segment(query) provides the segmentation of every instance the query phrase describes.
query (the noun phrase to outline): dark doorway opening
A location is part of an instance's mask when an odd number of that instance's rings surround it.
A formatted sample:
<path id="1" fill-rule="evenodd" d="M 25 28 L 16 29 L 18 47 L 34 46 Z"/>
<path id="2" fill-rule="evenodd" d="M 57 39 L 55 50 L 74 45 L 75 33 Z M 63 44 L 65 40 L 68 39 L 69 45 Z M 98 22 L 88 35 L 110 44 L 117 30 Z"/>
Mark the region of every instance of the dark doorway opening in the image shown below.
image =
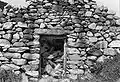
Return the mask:
<path id="1" fill-rule="evenodd" d="M 41 73 L 40 71 L 41 75 L 42 75 L 46 73 L 45 68 L 48 63 L 53 67 L 51 68 L 55 68 L 55 63 L 57 65 L 58 64 L 57 60 L 60 60 L 58 59 L 63 60 L 61 59 L 64 54 L 64 43 L 66 36 L 60 35 L 40 35 L 40 56 L 41 54 L 40 64 L 41 70 L 40 68 Z M 64 61 L 59 62 L 61 61 L 58 62 L 62 64 L 63 62 Z"/>

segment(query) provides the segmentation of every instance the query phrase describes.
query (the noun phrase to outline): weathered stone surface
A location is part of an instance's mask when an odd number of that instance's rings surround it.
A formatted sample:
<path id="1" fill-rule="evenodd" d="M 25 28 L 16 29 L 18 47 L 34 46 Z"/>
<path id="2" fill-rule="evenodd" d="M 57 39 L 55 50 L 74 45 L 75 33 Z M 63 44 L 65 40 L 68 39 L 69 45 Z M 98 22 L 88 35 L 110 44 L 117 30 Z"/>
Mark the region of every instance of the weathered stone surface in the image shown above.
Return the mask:
<path id="1" fill-rule="evenodd" d="M 27 62 L 30 64 L 39 64 L 39 59 L 37 59 L 35 60 Z"/>
<path id="2" fill-rule="evenodd" d="M 13 23 L 11 22 L 7 22 L 3 24 L 3 28 L 6 29 L 12 29 Z"/>
<path id="3" fill-rule="evenodd" d="M 4 38 L 8 40 L 11 40 L 12 36 L 11 34 L 7 34 L 3 35 L 3 39 Z"/>
<path id="4" fill-rule="evenodd" d="M 47 26 L 43 23 L 41 23 L 40 26 L 40 28 L 45 28 Z"/>
<path id="5" fill-rule="evenodd" d="M 45 71 L 50 74 L 53 70 L 53 67 L 52 66 L 48 64 L 47 66 L 46 64 Z"/>
<path id="6" fill-rule="evenodd" d="M 93 64 L 91 60 L 90 62 L 90 58 L 88 61 L 88 58 L 85 62 L 86 65 L 88 66 L 92 66 Z"/>
<path id="7" fill-rule="evenodd" d="M 69 74 L 68 76 L 70 79 L 77 80 L 77 74 Z"/>
<path id="8" fill-rule="evenodd" d="M 88 31 L 87 34 L 87 36 L 93 36 L 93 33 L 90 31 Z"/>
<path id="9" fill-rule="evenodd" d="M 67 1 L 71 4 L 74 4 L 74 0 L 69 0 Z"/>
<path id="10" fill-rule="evenodd" d="M 120 34 L 118 35 L 117 35 L 116 39 L 119 39 L 120 41 Z"/>
<path id="11" fill-rule="evenodd" d="M 114 40 L 107 46 L 112 47 L 120 47 L 120 40 Z"/>
<path id="12" fill-rule="evenodd" d="M 102 55 L 102 51 L 98 49 L 93 48 L 93 49 L 88 50 L 87 53 L 91 55 L 98 56 Z"/>
<path id="13" fill-rule="evenodd" d="M 5 31 L 0 31 L 0 34 L 3 35 L 5 34 Z"/>
<path id="14" fill-rule="evenodd" d="M 69 55 L 70 60 L 75 61 L 77 61 L 81 59 L 79 55 L 75 54 L 73 55 Z"/>
<path id="15" fill-rule="evenodd" d="M 16 27 L 27 28 L 28 28 L 27 24 L 25 23 L 19 22 L 14 26 Z"/>
<path id="16" fill-rule="evenodd" d="M 80 54 L 80 51 L 76 48 L 67 48 L 66 50 L 68 54 Z"/>
<path id="17" fill-rule="evenodd" d="M 24 34 L 23 37 L 24 39 L 28 39 L 29 40 L 33 39 L 33 35 L 28 34 Z"/>
<path id="18" fill-rule="evenodd" d="M 0 61 L 8 61 L 9 59 L 5 57 L 0 57 Z"/>
<path id="19" fill-rule="evenodd" d="M 23 33 L 28 34 L 32 34 L 33 32 L 33 30 L 31 29 L 25 29 L 23 32 Z"/>
<path id="20" fill-rule="evenodd" d="M 48 18 L 47 19 L 46 17 L 45 22 L 50 22 L 52 20 Z"/>
<path id="21" fill-rule="evenodd" d="M 91 23 L 88 27 L 88 28 L 93 29 L 97 28 L 96 27 L 96 23 Z"/>
<path id="22" fill-rule="evenodd" d="M 21 58 L 21 54 L 19 53 L 11 53 L 8 52 L 3 54 L 5 56 L 3 57 L 12 58 Z"/>
<path id="23" fill-rule="evenodd" d="M 23 52 L 30 49 L 28 48 L 30 47 L 11 47 L 13 48 L 9 48 L 8 51 L 13 52 Z"/>
<path id="24" fill-rule="evenodd" d="M 68 46 L 78 48 L 86 48 L 88 45 L 84 42 L 68 42 L 68 44 L 67 42 Z"/>
<path id="25" fill-rule="evenodd" d="M 11 59 L 14 64 L 18 65 L 22 65 L 26 64 L 27 61 L 24 59 Z"/>
<path id="26" fill-rule="evenodd" d="M 26 45 L 22 42 L 16 42 L 12 45 L 15 47 L 22 47 Z"/>
<path id="27" fill-rule="evenodd" d="M 92 42 L 97 42 L 98 39 L 95 37 L 89 37 L 89 41 Z"/>
<path id="28" fill-rule="evenodd" d="M 84 72 L 84 70 L 80 69 L 71 69 L 68 71 L 72 74 L 83 74 Z"/>
<path id="29" fill-rule="evenodd" d="M 24 65 L 20 67 L 26 71 L 36 71 L 38 69 L 38 65 L 34 64 L 30 64 L 32 65 Z"/>
<path id="30" fill-rule="evenodd" d="M 116 55 L 116 51 L 112 48 L 107 48 L 103 50 L 104 54 L 104 55 L 108 55 L 112 56 Z"/>
<path id="31" fill-rule="evenodd" d="M 19 28 L 19 27 L 15 29 L 17 32 L 21 32 L 22 30 L 22 28 Z"/>
<path id="32" fill-rule="evenodd" d="M 105 59 L 107 59 L 107 57 L 103 55 L 101 56 L 97 59 L 97 62 L 104 62 Z"/>
<path id="33" fill-rule="evenodd" d="M 28 79 L 30 80 L 28 81 L 34 82 L 38 82 L 38 78 L 34 78 L 32 77 Z M 40 1 L 41 0 L 39 0 L 39 1 Z"/>
<path id="34" fill-rule="evenodd" d="M 38 0 L 41 2 L 35 2 L 32 0 L 32 2 L 28 7 L 24 8 L 15 8 L 11 7 L 5 8 L 5 12 L 4 10 L 1 17 L 0 15 L 0 51 L 1 51 L 0 56 L 0 65 L 2 64 L 15 63 L 12 65 L 17 65 L 21 67 L 20 71 L 25 70 L 27 75 L 35 77 L 38 75 L 38 71 L 34 71 L 37 70 L 40 60 L 39 61 L 40 54 L 35 54 L 40 52 L 40 46 L 45 45 L 40 43 L 41 34 L 42 35 L 59 35 L 64 36 L 62 35 L 67 35 L 66 40 L 67 42 L 65 47 L 70 48 L 67 50 L 65 50 L 68 55 L 69 63 L 67 60 L 67 65 L 70 64 L 69 66 L 71 70 L 71 76 L 68 76 L 72 79 L 77 79 L 78 77 L 77 73 L 78 74 L 82 74 L 87 75 L 86 70 L 89 70 L 90 66 L 94 64 L 98 61 L 100 62 L 104 61 L 105 58 L 113 57 L 115 55 L 114 48 L 118 48 L 119 50 L 119 43 L 113 41 L 119 41 L 120 39 L 120 18 L 115 16 L 115 12 L 108 11 L 108 8 L 101 6 L 100 7 L 96 5 L 96 1 L 88 0 L 67 0 L 63 1 L 43 0 Z M 61 54 L 56 54 L 56 53 L 51 56 L 52 52 L 51 51 L 50 56 L 48 53 L 49 59 L 53 59 L 53 60 L 49 62 L 56 66 L 55 69 L 56 69 L 59 62 L 60 66 L 61 68 L 62 66 L 61 65 L 63 61 L 64 56 L 62 56 L 63 53 Z M 60 75 L 59 74 L 58 70 L 61 71 L 60 72 L 64 70 L 60 68 L 56 71 L 52 71 L 51 75 L 56 76 Z M 2 40 L 8 40 L 8 42 L 6 45 L 6 41 L 1 41 Z M 82 70 L 80 70 L 84 68 L 85 72 L 84 74 Z M 46 72 L 49 72 L 49 68 L 53 66 L 49 67 L 48 65 L 48 71 Z M 48 64 L 48 61 L 44 61 L 43 59 L 44 62 Z M 111 45 L 111 43 L 113 48 L 108 48 L 112 46 Z M 56 56 L 60 57 L 56 59 Z M 42 69 L 43 72 L 46 69 Z M 109 44 L 110 46 L 107 45 Z"/>
<path id="35" fill-rule="evenodd" d="M 0 57 L 4 55 L 2 54 L 4 53 L 0 52 Z"/>
<path id="36" fill-rule="evenodd" d="M 42 19 L 37 19 L 39 20 L 35 20 L 35 22 L 36 24 L 40 24 L 44 22 L 44 20 Z"/>
<path id="37" fill-rule="evenodd" d="M 20 39 L 21 38 L 23 38 L 23 34 L 24 36 L 23 32 L 19 32 Z"/>
<path id="38" fill-rule="evenodd" d="M 97 58 L 97 56 L 88 56 L 87 59 L 94 60 L 98 59 Z"/>
<path id="39" fill-rule="evenodd" d="M 29 59 L 37 59 L 41 56 L 39 54 L 35 54 L 25 53 L 21 56 L 24 58 Z"/>
<path id="40" fill-rule="evenodd" d="M 107 48 L 108 46 L 108 42 L 106 41 L 100 41 L 96 43 L 96 47 L 99 48 Z"/>
<path id="41" fill-rule="evenodd" d="M 26 71 L 25 73 L 28 75 L 35 77 L 38 77 L 39 74 L 38 71 Z"/>
<path id="42" fill-rule="evenodd" d="M 116 24 L 119 25 L 120 25 L 120 19 L 118 20 L 116 20 Z"/>
<path id="43" fill-rule="evenodd" d="M 6 70 L 19 70 L 20 68 L 20 67 L 13 64 L 4 64 L 0 66 L 2 68 Z"/>
<path id="44" fill-rule="evenodd" d="M 9 41 L 5 39 L 0 39 L 0 46 L 1 46 L 5 48 L 9 48 L 11 45 Z"/>
<path id="45" fill-rule="evenodd" d="M 92 16 L 92 12 L 91 11 L 87 11 L 85 14 L 85 16 L 89 16 L 88 17 Z"/>
<path id="46" fill-rule="evenodd" d="M 53 35 L 64 35 L 65 34 L 64 30 L 60 30 L 52 29 L 35 29 L 34 32 L 35 30 L 35 34 L 40 34 Z"/>
<path id="47" fill-rule="evenodd" d="M 107 15 L 107 17 L 105 18 L 109 19 L 113 19 L 113 15 Z"/>
<path id="48" fill-rule="evenodd" d="M 13 39 L 20 39 L 20 35 L 17 33 L 16 32 L 13 36 Z"/>
<path id="49" fill-rule="evenodd" d="M 103 29 L 103 26 L 95 26 L 97 27 L 94 29 L 99 30 Z"/>
<path id="50" fill-rule="evenodd" d="M 82 62 L 79 61 L 67 61 L 67 64 L 78 64 Z"/>

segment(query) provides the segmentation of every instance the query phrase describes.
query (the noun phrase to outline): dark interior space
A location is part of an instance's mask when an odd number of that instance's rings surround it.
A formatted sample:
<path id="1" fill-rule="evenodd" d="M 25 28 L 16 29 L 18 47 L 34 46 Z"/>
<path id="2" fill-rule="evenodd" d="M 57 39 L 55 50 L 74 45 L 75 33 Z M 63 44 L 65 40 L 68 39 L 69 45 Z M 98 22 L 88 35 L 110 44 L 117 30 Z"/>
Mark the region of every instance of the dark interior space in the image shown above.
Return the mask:
<path id="1" fill-rule="evenodd" d="M 58 36 L 54 35 L 41 35 L 40 38 L 41 36 L 40 41 L 40 47 L 41 51 L 40 49 L 41 58 L 41 62 L 42 72 L 45 73 L 44 69 L 47 63 L 49 63 L 54 69 L 54 64 L 57 64 L 57 62 L 55 62 L 56 60 L 61 58 L 63 56 L 64 50 L 64 41 L 65 37 L 64 36 L 60 36 L 56 35 Z M 52 58 L 48 58 L 51 56 L 52 56 Z"/>

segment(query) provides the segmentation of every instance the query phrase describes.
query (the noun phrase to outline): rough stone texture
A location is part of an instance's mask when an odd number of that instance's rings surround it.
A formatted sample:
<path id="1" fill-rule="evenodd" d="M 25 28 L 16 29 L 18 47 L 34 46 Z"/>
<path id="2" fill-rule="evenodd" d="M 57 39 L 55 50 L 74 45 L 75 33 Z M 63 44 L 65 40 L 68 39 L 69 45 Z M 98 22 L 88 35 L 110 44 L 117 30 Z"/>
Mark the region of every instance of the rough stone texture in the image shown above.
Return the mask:
<path id="1" fill-rule="evenodd" d="M 36 34 L 41 34 L 54 35 L 64 35 L 65 34 L 64 30 L 51 29 L 36 29 L 34 30 Z"/>
<path id="2" fill-rule="evenodd" d="M 111 11 L 109 11 L 107 7 L 101 6 L 97 6 L 95 1 L 89 0 L 69 0 L 61 1 L 39 0 L 37 3 L 32 0 L 30 4 L 26 8 L 22 8 L 6 7 L 2 14 L 0 16 L 0 67 L 7 69 L 15 69 L 21 72 L 24 72 L 20 70 L 25 70 L 26 74 L 31 78 L 38 77 L 38 72 L 40 53 L 41 49 L 40 46 L 44 46 L 44 50 L 49 51 L 51 51 L 44 54 L 47 55 L 45 57 L 50 59 L 42 59 L 43 62 L 41 68 L 42 66 L 42 71 L 46 72 L 45 70 L 46 64 L 48 64 L 53 68 L 53 72 L 49 74 L 56 76 L 57 76 L 63 73 L 63 61 L 64 57 L 59 50 L 52 54 L 52 47 L 49 48 L 47 42 L 46 43 L 43 39 L 43 45 L 41 39 L 42 35 L 53 35 L 58 37 L 61 36 L 66 35 L 66 42 L 64 46 L 67 56 L 67 62 L 66 66 L 70 68 L 65 69 L 70 70 L 71 74 L 67 74 L 67 76 L 73 79 L 77 79 L 77 74 L 84 74 L 82 75 L 88 74 L 89 76 L 90 68 L 97 62 L 104 62 L 105 59 L 113 57 L 116 53 L 116 48 L 119 49 L 120 45 L 120 18 L 116 16 L 115 17 L 115 12 Z M 57 42 L 52 41 L 52 45 L 56 45 L 62 46 L 57 43 L 61 41 L 58 39 Z M 48 61 L 45 60 L 50 60 Z"/>
<path id="3" fill-rule="evenodd" d="M 10 43 L 8 40 L 4 39 L 0 39 L 0 46 L 5 48 L 9 48 L 11 44 Z"/>
<path id="4" fill-rule="evenodd" d="M 80 54 L 80 51 L 76 48 L 66 48 L 66 50 L 68 53 L 69 54 Z"/>
<path id="5" fill-rule="evenodd" d="M 24 66 L 20 67 L 26 71 L 34 71 L 38 69 L 38 65 L 34 64 L 30 64 L 32 65 L 22 65 Z"/>
<path id="6" fill-rule="evenodd" d="M 5 69 L 6 70 L 19 70 L 21 68 L 19 66 L 12 64 L 3 64 L 2 66 L 1 64 L 1 68 Z"/>
<path id="7" fill-rule="evenodd" d="M 4 53 L 3 55 L 8 58 L 21 58 L 21 54 L 19 53 L 12 53 L 6 52 L 8 53 Z"/>
<path id="8" fill-rule="evenodd" d="M 11 22 L 7 22 L 3 24 L 3 29 L 12 29 L 13 23 Z"/>
<path id="9" fill-rule="evenodd" d="M 11 59 L 14 64 L 18 65 L 22 65 L 26 64 L 27 61 L 24 59 Z"/>
<path id="10" fill-rule="evenodd" d="M 116 53 L 115 49 L 111 48 L 107 48 L 103 50 L 104 54 L 107 55 L 116 55 Z"/>
<path id="11" fill-rule="evenodd" d="M 24 58 L 29 59 L 38 59 L 39 58 L 39 54 L 34 53 L 36 54 L 25 53 L 21 56 Z"/>
<path id="12" fill-rule="evenodd" d="M 112 41 L 109 45 L 111 47 L 120 47 L 120 40 L 116 40 Z"/>
<path id="13" fill-rule="evenodd" d="M 38 77 L 39 73 L 38 75 L 38 71 L 26 71 L 25 73 L 28 75 L 35 77 Z"/>

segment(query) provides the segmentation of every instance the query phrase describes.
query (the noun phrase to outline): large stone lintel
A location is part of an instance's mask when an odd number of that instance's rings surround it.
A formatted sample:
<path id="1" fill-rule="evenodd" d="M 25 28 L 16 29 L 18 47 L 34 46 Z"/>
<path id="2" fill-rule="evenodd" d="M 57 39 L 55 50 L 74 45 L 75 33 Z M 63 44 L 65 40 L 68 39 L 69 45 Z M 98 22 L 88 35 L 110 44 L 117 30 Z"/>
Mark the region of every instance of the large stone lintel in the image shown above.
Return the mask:
<path id="1" fill-rule="evenodd" d="M 34 32 L 35 34 L 48 35 L 65 35 L 67 33 L 63 30 L 59 29 L 35 29 Z"/>

